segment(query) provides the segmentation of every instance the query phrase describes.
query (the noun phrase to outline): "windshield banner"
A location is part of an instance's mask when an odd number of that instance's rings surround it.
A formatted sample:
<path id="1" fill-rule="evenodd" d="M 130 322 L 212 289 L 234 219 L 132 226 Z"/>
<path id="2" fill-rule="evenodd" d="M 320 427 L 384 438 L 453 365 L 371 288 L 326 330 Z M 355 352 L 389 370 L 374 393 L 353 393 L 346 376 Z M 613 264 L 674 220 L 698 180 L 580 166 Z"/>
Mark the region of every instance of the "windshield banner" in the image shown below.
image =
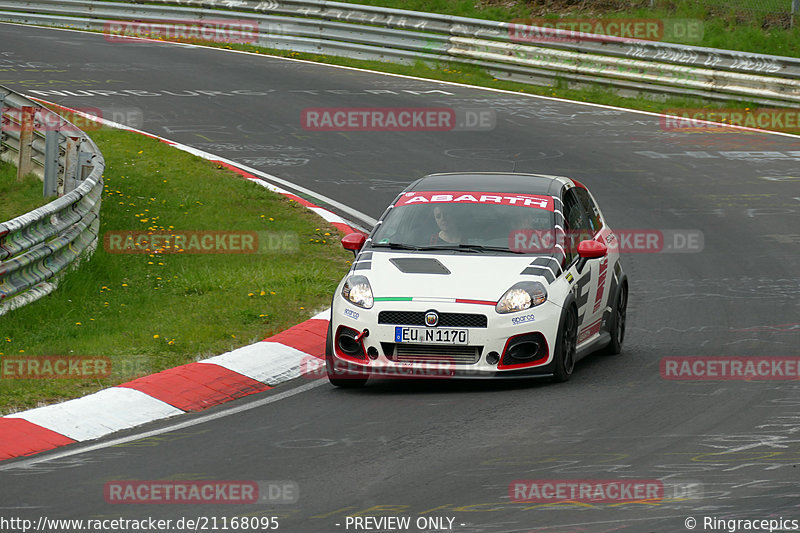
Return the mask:
<path id="1" fill-rule="evenodd" d="M 552 197 L 535 195 L 521 194 L 456 191 L 421 191 L 404 193 L 395 205 L 397 206 L 438 203 L 463 204 L 483 204 L 530 207 L 553 211 L 553 202 Z"/>

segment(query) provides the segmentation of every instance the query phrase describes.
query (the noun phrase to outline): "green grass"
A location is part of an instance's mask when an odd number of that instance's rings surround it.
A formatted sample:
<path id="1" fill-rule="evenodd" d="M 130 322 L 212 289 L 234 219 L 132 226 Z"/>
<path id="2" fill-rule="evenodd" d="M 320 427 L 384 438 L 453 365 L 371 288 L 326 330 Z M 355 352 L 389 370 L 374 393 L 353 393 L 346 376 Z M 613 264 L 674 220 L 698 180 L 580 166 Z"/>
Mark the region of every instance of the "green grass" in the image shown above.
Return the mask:
<path id="1" fill-rule="evenodd" d="M 106 158 L 105 191 L 101 213 L 101 238 L 107 231 L 148 230 L 158 231 L 199 230 L 254 231 L 287 237 L 296 248 L 255 254 L 110 254 L 101 243 L 93 257 L 67 274 L 54 294 L 0 317 L 0 355 L 75 355 L 112 358 L 112 377 L 82 381 L 71 379 L 0 379 L 0 414 L 71 398 L 164 369 L 228 351 L 262 339 L 302 321 L 330 304 L 331 295 L 353 256 L 339 245 L 337 231 L 305 208 L 213 164 L 146 137 L 132 133 L 103 129 L 91 134 Z"/>
<path id="2" fill-rule="evenodd" d="M 55 198 L 43 198 L 43 182 L 33 174 L 24 176 L 21 181 L 17 181 L 17 168 L 10 163 L 0 160 L 0 208 L 0 222 L 4 222 L 44 205 Z"/>
<path id="3" fill-rule="evenodd" d="M 650 8 L 650 0 L 617 0 L 572 2 L 565 0 L 553 0 L 536 2 L 513 0 L 355 0 L 351 3 L 508 22 L 535 17 L 603 17 L 616 18 L 695 19 L 703 22 L 703 36 L 702 40 L 673 38 L 670 42 L 794 57 L 800 56 L 800 16 L 795 16 L 794 29 L 790 25 L 791 16 L 785 13 L 791 10 L 791 0 L 754 0 L 736 3 L 728 0 L 658 0 L 654 8 Z"/>

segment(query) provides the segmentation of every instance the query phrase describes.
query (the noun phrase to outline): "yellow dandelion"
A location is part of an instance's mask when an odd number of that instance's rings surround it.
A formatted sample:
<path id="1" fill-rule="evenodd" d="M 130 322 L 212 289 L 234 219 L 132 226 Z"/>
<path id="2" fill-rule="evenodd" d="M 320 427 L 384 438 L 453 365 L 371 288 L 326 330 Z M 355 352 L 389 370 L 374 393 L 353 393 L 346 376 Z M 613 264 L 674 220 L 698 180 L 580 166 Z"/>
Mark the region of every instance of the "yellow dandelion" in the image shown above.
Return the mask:
<path id="1" fill-rule="evenodd" d="M 158 334 L 154 334 L 153 337 L 155 339 L 157 339 L 161 336 Z"/>

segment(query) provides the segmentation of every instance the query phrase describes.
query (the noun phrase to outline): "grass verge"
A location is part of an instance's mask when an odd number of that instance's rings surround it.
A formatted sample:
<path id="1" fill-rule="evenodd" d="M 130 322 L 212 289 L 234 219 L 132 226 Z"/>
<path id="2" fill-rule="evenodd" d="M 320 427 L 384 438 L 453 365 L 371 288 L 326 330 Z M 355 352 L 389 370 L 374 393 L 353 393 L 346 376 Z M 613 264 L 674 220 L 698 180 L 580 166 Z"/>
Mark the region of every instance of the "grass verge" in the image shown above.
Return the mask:
<path id="1" fill-rule="evenodd" d="M 759 2 L 749 2 L 747 6 L 728 0 L 656 0 L 616 0 L 594 1 L 544 0 L 533 2 L 526 0 L 422 0 L 351 0 L 357 4 L 435 13 L 497 21 L 512 22 L 535 18 L 573 18 L 595 19 L 599 18 L 666 19 L 690 19 L 702 22 L 702 35 L 699 39 L 692 35 L 673 34 L 664 39 L 674 43 L 793 57 L 800 56 L 800 15 L 796 15 L 793 28 L 791 21 L 791 3 L 787 0 L 763 0 Z"/>
<path id="2" fill-rule="evenodd" d="M 39 178 L 32 174 L 23 177 L 21 181 L 17 181 L 17 169 L 13 164 L 0 160 L 0 208 L 0 222 L 4 222 L 44 205 L 56 198 L 55 197 L 47 198 L 43 197 L 43 192 L 42 182 Z"/>
<path id="3" fill-rule="evenodd" d="M 13 356 L 86 356 L 111 358 L 111 377 L 99 379 L 9 379 L 5 372 L 0 380 L 0 414 L 76 397 L 141 376 L 220 353 L 255 342 L 302 321 L 330 304 L 331 295 L 348 266 L 351 255 L 339 246 L 337 230 L 300 205 L 213 164 L 149 138 L 129 132 L 101 128 L 91 134 L 106 159 L 105 184 L 101 214 L 101 237 L 111 231 L 145 230 L 158 233 L 184 231 L 255 231 L 273 247 L 255 254 L 209 253 L 122 254 L 108 251 L 102 241 L 93 257 L 65 276 L 55 294 L 0 317 L 0 360 Z"/>

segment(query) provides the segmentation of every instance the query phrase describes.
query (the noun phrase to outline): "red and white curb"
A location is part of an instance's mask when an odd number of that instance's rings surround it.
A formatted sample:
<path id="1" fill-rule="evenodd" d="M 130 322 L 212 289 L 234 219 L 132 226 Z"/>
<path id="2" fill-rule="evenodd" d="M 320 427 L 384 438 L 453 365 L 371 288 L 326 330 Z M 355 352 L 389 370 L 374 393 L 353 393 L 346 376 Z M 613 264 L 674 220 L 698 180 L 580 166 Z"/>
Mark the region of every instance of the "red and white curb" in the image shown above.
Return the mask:
<path id="1" fill-rule="evenodd" d="M 201 410 L 252 394 L 267 391 L 279 383 L 310 373 L 319 374 L 319 369 L 324 366 L 324 353 L 330 310 L 326 310 L 306 321 L 263 341 L 194 363 L 187 364 L 144 377 L 79 398 L 60 403 L 0 417 L 0 460 L 30 455 L 73 443 L 97 439 L 118 431 L 189 412 Z M 313 211 L 335 227 L 346 233 L 356 231 L 341 217 L 294 194 L 269 183 L 242 169 L 233 161 L 160 137 L 47 102 L 43 102 L 111 126 L 145 135 L 223 166 L 273 191 L 284 195 Z"/>
<path id="2" fill-rule="evenodd" d="M 270 390 L 277 384 L 315 371 L 324 366 L 324 352 L 330 311 L 326 310 L 304 322 L 265 340 L 227 353 L 153 374 L 73 400 L 0 417 L 0 460 L 34 454 L 68 444 L 101 438 L 115 432 L 188 412 L 199 411 L 245 396 Z"/>

